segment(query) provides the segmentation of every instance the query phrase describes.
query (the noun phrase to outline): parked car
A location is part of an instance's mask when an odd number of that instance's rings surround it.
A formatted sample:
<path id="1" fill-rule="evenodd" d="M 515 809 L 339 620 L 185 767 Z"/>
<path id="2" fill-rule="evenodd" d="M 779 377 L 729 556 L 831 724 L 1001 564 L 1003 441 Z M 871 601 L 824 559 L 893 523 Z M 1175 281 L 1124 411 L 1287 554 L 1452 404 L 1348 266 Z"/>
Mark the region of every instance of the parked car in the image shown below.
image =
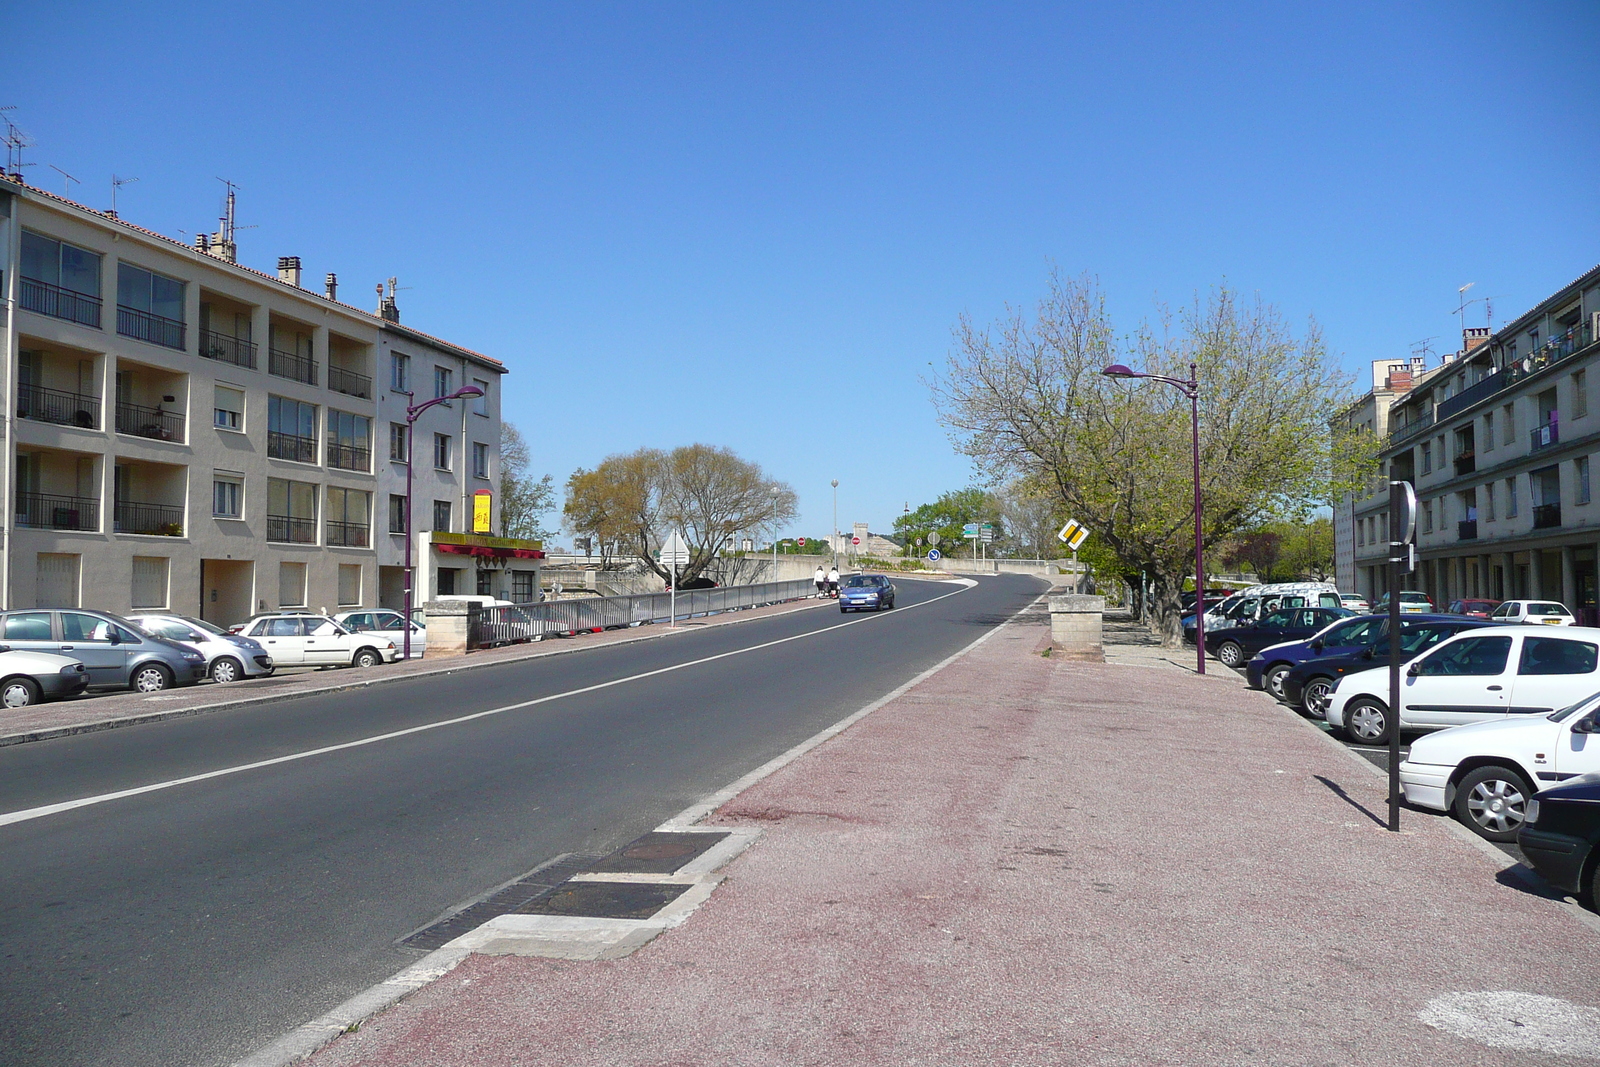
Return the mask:
<path id="1" fill-rule="evenodd" d="M 1217 588 L 1219 589 L 1208 589 L 1205 594 L 1205 602 L 1208 609 L 1213 608 L 1228 598 L 1234 591 L 1227 589 Z M 1186 614 L 1194 613 L 1197 596 L 1195 591 L 1191 590 L 1180 593 L 1180 603 L 1182 611 Z"/>
<path id="2" fill-rule="evenodd" d="M 1226 667 L 1243 667 L 1250 657 L 1267 646 L 1281 642 L 1305 640 L 1336 620 L 1354 614 L 1338 607 L 1299 607 L 1276 611 L 1253 623 L 1205 635 L 1206 653 L 1216 656 Z"/>
<path id="3" fill-rule="evenodd" d="M 345 666 L 368 667 L 396 661 L 399 653 L 392 639 L 373 633 L 354 634 L 328 616 L 305 613 L 276 613 L 257 616 L 244 626 L 243 635 L 255 639 L 264 646 L 276 666 Z"/>
<path id="4" fill-rule="evenodd" d="M 1529 600 L 1510 600 L 1499 604 L 1488 616 L 1496 622 L 1573 626 L 1577 625 L 1577 620 L 1571 611 L 1560 602 Z"/>
<path id="5" fill-rule="evenodd" d="M 1434 613 L 1435 607 L 1430 597 L 1420 591 L 1401 591 L 1399 595 L 1399 606 L 1401 614 L 1412 613 Z M 1375 614 L 1388 614 L 1390 597 L 1386 592 L 1370 610 Z"/>
<path id="6" fill-rule="evenodd" d="M 1487 839 L 1504 842 L 1514 839 L 1525 821 L 1527 805 L 1539 785 L 1551 785 L 1600 770 L 1600 692 L 1591 692 L 1553 714 L 1518 716 L 1441 731 L 1413 742 L 1407 759 L 1400 765 L 1400 782 L 1407 801 L 1417 806 L 1454 813 L 1463 824 Z"/>
<path id="7" fill-rule="evenodd" d="M 404 618 L 400 612 L 385 609 L 369 610 L 363 609 L 335 614 L 333 619 L 347 629 L 355 633 L 375 633 L 391 639 L 397 648 L 404 650 L 405 628 Z M 426 651 L 427 631 L 424 625 L 420 621 L 411 623 L 411 658 L 421 658 Z M 418 608 L 414 613 L 419 620 L 425 617 Z"/>
<path id="8" fill-rule="evenodd" d="M 1529 804 L 1523 826 L 1517 837 L 1518 845 L 1529 864 L 1553 885 L 1588 901 L 1590 907 L 1600 909 L 1600 833 L 1600 774 L 1586 774 L 1538 792 Z M 1593 732 L 1596 728 L 1591 721 L 1589 728 Z"/>
<path id="9" fill-rule="evenodd" d="M 1324 719 L 1329 697 L 1337 684 L 1346 675 L 1388 666 L 1390 651 L 1387 616 L 1367 616 L 1377 621 L 1370 643 L 1364 648 L 1335 655 L 1304 659 L 1285 672 L 1280 680 L 1279 699 L 1315 719 Z M 1402 616 L 1401 625 L 1401 662 L 1406 663 L 1451 636 L 1465 629 L 1485 627 L 1490 624 L 1482 620 L 1440 615 Z"/>
<path id="10" fill-rule="evenodd" d="M 227 683 L 250 677 L 270 676 L 274 670 L 273 661 L 262 646 L 254 640 L 232 634 L 206 621 L 182 615 L 162 613 L 129 616 L 128 620 L 147 634 L 192 647 L 206 657 L 206 672 L 214 682 Z"/>
<path id="11" fill-rule="evenodd" d="M 1402 678 L 1398 726 L 1403 730 L 1428 731 L 1483 721 L 1546 714 L 1600 690 L 1600 630 L 1581 629 L 1572 635 L 1552 633 L 1544 627 L 1494 625 L 1454 635 L 1409 664 Z M 1388 669 L 1374 669 L 1342 677 L 1330 697 L 1325 718 L 1336 731 L 1359 743 L 1373 745 L 1386 742 L 1390 725 Z"/>
<path id="12" fill-rule="evenodd" d="M 1341 605 L 1347 609 L 1358 612 L 1365 612 L 1370 610 L 1370 603 L 1358 593 L 1341 593 L 1340 597 Z"/>
<path id="13" fill-rule="evenodd" d="M 1449 614 L 1461 615 L 1470 617 L 1487 619 L 1501 602 L 1497 600 L 1487 599 L 1459 599 L 1451 602 L 1446 609 Z"/>
<path id="14" fill-rule="evenodd" d="M 194 649 L 142 633 L 126 619 L 108 613 L 83 609 L 24 609 L 0 613 L 0 642 L 18 650 L 54 653 L 80 661 L 87 669 L 90 687 L 128 687 L 140 692 L 156 692 L 178 685 L 194 684 L 206 676 L 205 657 Z"/>
<path id="15" fill-rule="evenodd" d="M 1269 645 L 1256 653 L 1246 666 L 1246 682 L 1251 688 L 1264 689 L 1282 699 L 1281 681 L 1295 664 L 1307 659 L 1348 655 L 1364 650 L 1383 628 L 1385 620 L 1371 615 L 1337 619 L 1304 641 L 1290 641 Z"/>
<path id="16" fill-rule="evenodd" d="M 895 603 L 895 588 L 886 576 L 873 574 L 854 574 L 843 577 L 839 599 L 840 612 L 870 609 L 877 611 L 887 608 L 892 609 Z"/>
<path id="17" fill-rule="evenodd" d="M 62 699 L 82 693 L 89 686 L 89 674 L 83 663 L 68 656 L 38 651 L 28 651 L 0 646 L 0 706 L 7 708 L 22 708 L 48 700 Z"/>

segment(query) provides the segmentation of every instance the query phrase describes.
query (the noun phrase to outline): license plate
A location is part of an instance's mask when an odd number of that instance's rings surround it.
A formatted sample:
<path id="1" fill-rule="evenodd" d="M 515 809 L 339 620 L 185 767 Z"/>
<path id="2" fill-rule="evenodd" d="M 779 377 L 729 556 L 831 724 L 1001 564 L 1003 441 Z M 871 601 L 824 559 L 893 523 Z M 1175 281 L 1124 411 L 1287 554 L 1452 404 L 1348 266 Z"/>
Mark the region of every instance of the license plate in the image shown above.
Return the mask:
<path id="1" fill-rule="evenodd" d="M 1561 620 L 1557 618 L 1546 618 L 1541 620 L 1544 624 L 1551 625 L 1561 625 Z"/>

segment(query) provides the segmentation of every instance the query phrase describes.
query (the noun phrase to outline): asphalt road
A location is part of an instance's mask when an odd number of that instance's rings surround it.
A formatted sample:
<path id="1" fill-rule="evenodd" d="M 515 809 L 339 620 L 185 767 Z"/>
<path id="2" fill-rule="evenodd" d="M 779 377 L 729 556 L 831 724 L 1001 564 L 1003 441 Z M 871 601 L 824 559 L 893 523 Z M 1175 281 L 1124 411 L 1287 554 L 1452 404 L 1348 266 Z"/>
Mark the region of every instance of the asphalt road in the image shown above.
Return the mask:
<path id="1" fill-rule="evenodd" d="M 490 889 L 564 852 L 607 852 L 937 663 L 1030 602 L 1044 587 L 1037 579 L 1000 575 L 970 587 L 901 579 L 898 609 L 874 616 L 810 610 L 650 641 L 236 711 L 0 749 L 0 816 L 312 751 L 561 694 L 530 706 L 0 825 L 0 1055 L 7 1065 L 225 1065 L 414 961 L 420 953 L 395 942 Z"/>

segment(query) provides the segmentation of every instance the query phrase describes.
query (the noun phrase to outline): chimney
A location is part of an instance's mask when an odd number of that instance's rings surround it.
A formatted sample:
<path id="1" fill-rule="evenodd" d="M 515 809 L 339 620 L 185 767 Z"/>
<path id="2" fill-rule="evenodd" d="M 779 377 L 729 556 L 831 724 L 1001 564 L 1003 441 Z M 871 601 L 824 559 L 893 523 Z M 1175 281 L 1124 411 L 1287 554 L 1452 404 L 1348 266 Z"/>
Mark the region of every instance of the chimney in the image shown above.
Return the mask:
<path id="1" fill-rule="evenodd" d="M 1472 327 L 1463 330 L 1463 354 L 1469 354 L 1489 341 L 1491 331 L 1489 327 Z"/>
<path id="2" fill-rule="evenodd" d="M 202 232 L 195 235 L 195 249 L 203 253 L 209 254 L 209 235 Z"/>
<path id="3" fill-rule="evenodd" d="M 278 259 L 278 277 L 280 281 L 293 286 L 299 289 L 301 280 L 301 259 L 297 256 L 283 256 Z"/>
<path id="4" fill-rule="evenodd" d="M 328 300 L 337 300 L 337 275 L 333 272 L 328 272 L 325 277 L 325 294 Z"/>

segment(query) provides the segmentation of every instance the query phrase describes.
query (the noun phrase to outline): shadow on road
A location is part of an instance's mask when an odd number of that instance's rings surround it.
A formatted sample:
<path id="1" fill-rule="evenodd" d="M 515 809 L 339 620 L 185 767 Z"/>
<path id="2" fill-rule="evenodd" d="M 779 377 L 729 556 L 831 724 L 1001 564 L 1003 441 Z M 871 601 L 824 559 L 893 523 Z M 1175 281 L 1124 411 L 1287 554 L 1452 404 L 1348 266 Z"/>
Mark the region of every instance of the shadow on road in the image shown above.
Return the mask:
<path id="1" fill-rule="evenodd" d="M 1322 775 L 1314 775 L 1314 777 L 1337 796 L 1359 811 L 1375 823 L 1381 827 L 1387 828 L 1388 824 L 1386 819 L 1380 817 L 1348 794 L 1340 784 Z"/>

